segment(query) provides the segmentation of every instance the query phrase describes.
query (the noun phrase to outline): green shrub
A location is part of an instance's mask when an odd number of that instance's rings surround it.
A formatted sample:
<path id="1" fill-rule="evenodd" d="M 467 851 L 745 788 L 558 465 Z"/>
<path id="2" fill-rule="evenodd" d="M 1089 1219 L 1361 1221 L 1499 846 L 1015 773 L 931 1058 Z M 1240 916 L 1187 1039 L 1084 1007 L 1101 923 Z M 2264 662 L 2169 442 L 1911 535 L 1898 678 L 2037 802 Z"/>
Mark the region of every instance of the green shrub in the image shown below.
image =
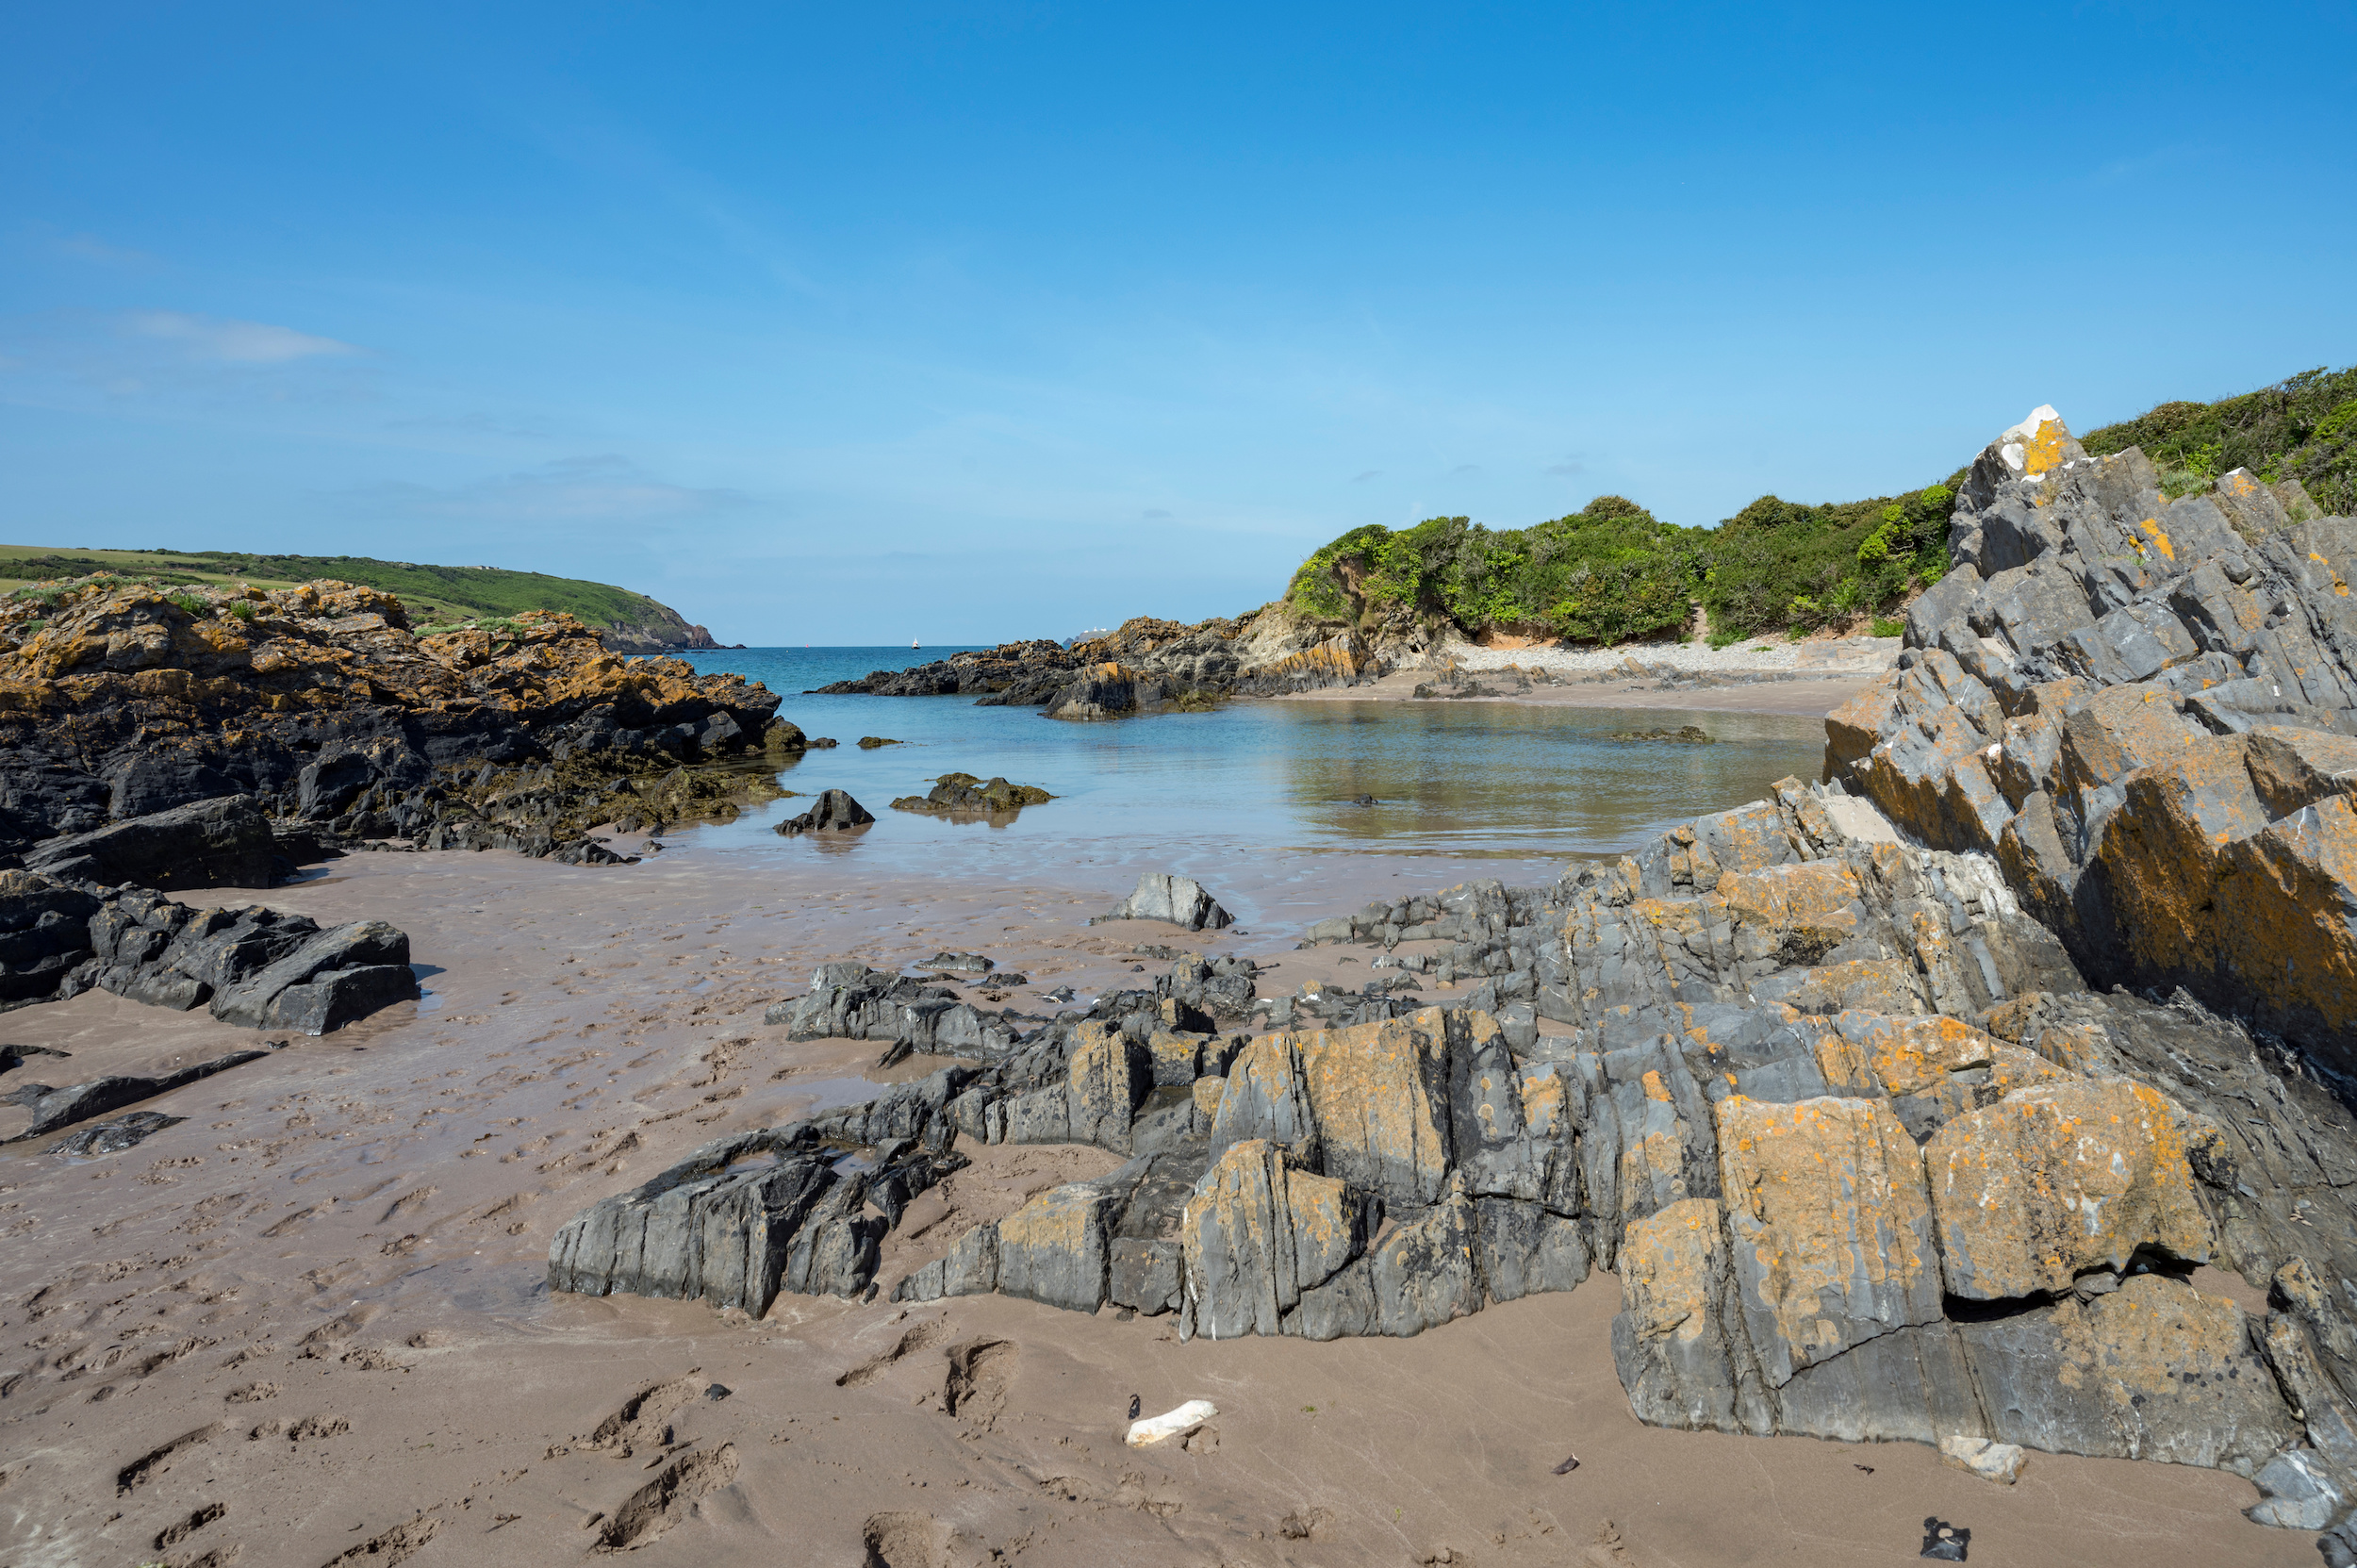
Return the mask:
<path id="1" fill-rule="evenodd" d="M 1875 617 L 1871 623 L 1871 635 L 1877 637 L 1885 637 L 1904 635 L 1905 629 L 1904 619 Z"/>
<path id="2" fill-rule="evenodd" d="M 228 608 L 228 614 L 242 621 L 251 621 L 257 614 L 256 606 L 251 602 L 241 600 L 231 602 Z"/>
<path id="3" fill-rule="evenodd" d="M 2152 462 L 2167 493 L 2177 496 L 2204 488 L 2219 474 L 2240 466 L 2266 480 L 2298 479 L 2327 514 L 2347 515 L 2357 510 L 2357 366 L 2333 371 L 2318 367 L 2266 388 L 2213 403 L 2166 402 L 2132 420 L 2102 427 L 2081 438 L 2088 453 L 2103 456 L 2137 445 Z"/>
<path id="4" fill-rule="evenodd" d="M 183 592 L 169 596 L 168 602 L 193 618 L 203 619 L 210 616 L 211 608 L 209 602 L 194 594 Z"/>
<path id="5" fill-rule="evenodd" d="M 1435 518 L 1398 533 L 1376 524 L 1354 530 L 1315 552 L 1294 575 L 1286 598 L 1302 610 L 1329 619 L 1349 619 L 1396 607 L 1433 622 L 1444 618 L 1472 633 L 1495 628 L 1610 644 L 1635 636 L 1681 630 L 1690 612 L 1701 532 L 1665 524 L 1625 497 L 1600 497 L 1578 513 L 1521 530 L 1492 530 L 1462 517 Z"/>
<path id="6" fill-rule="evenodd" d="M 1702 553 L 1707 564 L 1701 594 L 1713 624 L 1744 635 L 1797 625 L 1811 629 L 1888 602 L 1904 593 L 1911 583 L 1926 585 L 1947 569 L 1946 536 L 1956 477 L 1904 497 L 1810 505 L 1764 495 L 1706 536 Z"/>

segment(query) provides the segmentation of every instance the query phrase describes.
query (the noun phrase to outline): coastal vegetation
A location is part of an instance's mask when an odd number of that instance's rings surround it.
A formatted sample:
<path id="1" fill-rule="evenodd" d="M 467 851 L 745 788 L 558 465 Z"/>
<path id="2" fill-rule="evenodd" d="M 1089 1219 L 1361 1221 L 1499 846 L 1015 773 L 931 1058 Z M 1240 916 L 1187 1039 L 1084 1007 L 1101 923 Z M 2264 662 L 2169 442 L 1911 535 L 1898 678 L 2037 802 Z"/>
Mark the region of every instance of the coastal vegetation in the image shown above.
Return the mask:
<path id="1" fill-rule="evenodd" d="M 105 571 L 166 586 L 252 586 L 273 591 L 321 578 L 341 581 L 398 595 L 421 631 L 508 623 L 526 611 L 562 611 L 599 630 L 687 628 L 682 617 L 648 596 L 606 584 L 489 567 L 453 567 L 353 556 L 318 556 L 215 551 L 55 549 L 36 546 L 0 545 L 0 590 L 30 591 L 36 596 L 58 585 Z"/>
<path id="2" fill-rule="evenodd" d="M 1714 645 L 1773 633 L 1798 636 L 1836 628 L 1896 635 L 1900 607 L 1948 571 L 1948 523 L 1963 469 L 1907 494 L 1813 505 L 1766 494 L 1710 528 L 1669 524 L 1623 496 L 1601 496 L 1579 512 L 1521 529 L 1492 529 L 1464 517 L 1433 518 L 1403 531 L 1374 525 L 1354 529 L 1313 553 L 1294 574 L 1284 599 L 1297 610 L 1327 620 L 1446 620 L 1470 636 L 1496 634 L 1601 644 L 1706 632 Z M 2196 493 L 2239 466 L 2268 482 L 2298 478 L 2325 513 L 2357 511 L 2357 369 L 2309 371 L 2257 391 L 2212 403 L 2171 402 L 2082 437 L 2089 454 L 2102 456 L 2137 444 L 2154 463 L 2169 496 Z"/>

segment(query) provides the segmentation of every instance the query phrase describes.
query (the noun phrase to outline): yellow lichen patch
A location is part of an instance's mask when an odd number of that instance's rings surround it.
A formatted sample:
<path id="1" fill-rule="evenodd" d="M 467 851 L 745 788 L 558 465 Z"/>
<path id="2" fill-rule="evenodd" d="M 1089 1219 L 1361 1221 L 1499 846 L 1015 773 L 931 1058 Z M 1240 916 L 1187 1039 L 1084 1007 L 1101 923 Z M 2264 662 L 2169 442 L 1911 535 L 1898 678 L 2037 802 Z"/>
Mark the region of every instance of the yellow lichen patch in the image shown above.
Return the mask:
<path id="1" fill-rule="evenodd" d="M 2044 475 L 2082 451 L 2056 412 L 2050 406 L 2042 405 L 1999 437 L 1999 448 L 2009 466 L 2025 477 L 2036 478 Z"/>
<path id="2" fill-rule="evenodd" d="M 1227 1078 L 1220 1076 L 1205 1076 L 1195 1080 L 1192 1087 L 1192 1097 L 1196 1114 L 1207 1121 L 1215 1116 L 1227 1085 Z"/>
<path id="3" fill-rule="evenodd" d="M 1706 1330 L 1711 1284 L 1722 1244 L 1716 1201 L 1689 1198 L 1627 1226 L 1618 1256 L 1625 1310 L 1640 1341 L 1675 1338 L 1689 1343 Z"/>
<path id="4" fill-rule="evenodd" d="M 2155 519 L 2146 519 L 2139 525 L 2166 558 L 2173 562 L 2175 558 L 2173 545 Z"/>
<path id="5" fill-rule="evenodd" d="M 1930 1241 L 1932 1225 L 1920 1151 L 1886 1101 L 1823 1097 L 1790 1104 L 1768 1104 L 1731 1095 L 1716 1106 L 1721 1171 L 1729 1236 L 1754 1342 L 1771 1383 L 1779 1386 L 1800 1369 L 1893 1328 L 1935 1321 L 1940 1316 L 1938 1270 Z"/>
<path id="6" fill-rule="evenodd" d="M 1987 1034 L 1958 1019 L 1943 1015 L 1893 1017 L 1847 1013 L 1837 1019 L 1837 1032 L 1819 1041 L 1819 1062 L 1829 1082 L 1864 1092 L 1877 1092 L 1894 1097 L 1922 1092 L 1955 1071 L 1988 1065 L 1997 1043 Z"/>
<path id="7" fill-rule="evenodd" d="M 1158 1027 L 1148 1035 L 1147 1048 L 1153 1061 L 1155 1081 L 1159 1083 L 1176 1084 L 1193 1082 L 1201 1064 L 1202 1047 L 1208 1036 L 1199 1033 L 1184 1032 Z"/>
<path id="8" fill-rule="evenodd" d="M 1448 1144 L 1432 1090 L 1445 1051 L 1445 1017 L 1437 1007 L 1402 1017 L 1296 1037 L 1303 1079 L 1324 1144 L 1326 1168 L 1357 1182 L 1410 1201 L 1434 1202 L 1444 1187 L 1448 1166 Z"/>
<path id="9" fill-rule="evenodd" d="M 1541 1144 L 1557 1139 L 1558 1127 L 1571 1114 L 1566 1082 L 1550 1064 L 1535 1069 L 1521 1079 L 1521 1094 L 1524 1120 L 1531 1137 Z"/>
<path id="10" fill-rule="evenodd" d="M 1856 879 L 1840 861 L 1826 861 L 1773 867 L 1753 872 L 1732 872 L 1722 876 L 1717 891 L 1734 918 L 1781 928 L 1828 928 L 1848 932 L 1856 926 L 1853 906 L 1861 896 Z"/>
<path id="11" fill-rule="evenodd" d="M 2116 1080 L 2042 1084 L 2019 1090 L 1996 1105 L 1953 1119 L 1935 1133 L 1923 1151 L 1948 1291 L 1971 1299 L 1997 1299 L 2067 1289 L 2077 1273 L 2101 1265 L 2122 1269 L 2139 1247 L 2151 1246 L 2188 1261 L 2207 1261 L 2211 1228 L 2196 1198 L 2187 1157 L 2188 1122 L 2177 1106 L 2150 1086 Z"/>
<path id="12" fill-rule="evenodd" d="M 1663 1103 L 1670 1103 L 1673 1098 L 1664 1083 L 1657 1069 L 1650 1069 L 1642 1074 L 1640 1081 L 1647 1098 Z"/>

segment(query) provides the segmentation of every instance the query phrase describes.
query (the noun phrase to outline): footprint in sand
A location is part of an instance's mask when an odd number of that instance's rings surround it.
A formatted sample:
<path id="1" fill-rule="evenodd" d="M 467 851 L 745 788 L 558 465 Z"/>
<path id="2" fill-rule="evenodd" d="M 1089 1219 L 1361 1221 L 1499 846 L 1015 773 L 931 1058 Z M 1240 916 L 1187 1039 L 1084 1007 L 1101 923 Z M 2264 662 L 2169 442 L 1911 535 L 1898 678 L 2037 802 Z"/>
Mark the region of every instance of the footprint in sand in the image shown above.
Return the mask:
<path id="1" fill-rule="evenodd" d="M 595 1550 L 602 1553 L 631 1550 L 651 1543 L 686 1516 L 697 1499 L 733 1481 L 739 1464 L 733 1444 L 724 1444 L 717 1449 L 686 1454 L 665 1467 L 655 1477 L 634 1493 L 601 1528 Z"/>

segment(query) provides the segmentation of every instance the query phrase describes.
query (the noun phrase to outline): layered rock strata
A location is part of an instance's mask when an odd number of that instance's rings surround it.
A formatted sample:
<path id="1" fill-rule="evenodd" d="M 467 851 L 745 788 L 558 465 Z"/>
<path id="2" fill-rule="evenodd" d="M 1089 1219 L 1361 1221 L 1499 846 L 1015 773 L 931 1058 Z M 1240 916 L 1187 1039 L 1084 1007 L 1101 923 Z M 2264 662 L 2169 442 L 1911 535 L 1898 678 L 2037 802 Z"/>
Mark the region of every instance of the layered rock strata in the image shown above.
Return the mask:
<path id="1" fill-rule="evenodd" d="M 2090 976 L 2144 988 L 2178 987 L 2290 1043 L 2314 1071 L 2338 1081 L 2357 1074 L 2357 900 L 2349 893 L 2357 827 L 2348 798 L 2357 770 L 2357 616 L 2345 577 L 2357 562 L 2357 522 L 2316 515 L 2295 481 L 2270 486 L 2236 470 L 2207 493 L 2169 499 L 2139 450 L 2089 458 L 2049 408 L 1984 452 L 1959 494 L 1951 550 L 1958 567 L 1913 606 L 1899 671 L 1830 719 L 1827 774 L 1877 804 L 1914 840 L 1993 855 L 2028 910 L 2055 932 Z"/>

